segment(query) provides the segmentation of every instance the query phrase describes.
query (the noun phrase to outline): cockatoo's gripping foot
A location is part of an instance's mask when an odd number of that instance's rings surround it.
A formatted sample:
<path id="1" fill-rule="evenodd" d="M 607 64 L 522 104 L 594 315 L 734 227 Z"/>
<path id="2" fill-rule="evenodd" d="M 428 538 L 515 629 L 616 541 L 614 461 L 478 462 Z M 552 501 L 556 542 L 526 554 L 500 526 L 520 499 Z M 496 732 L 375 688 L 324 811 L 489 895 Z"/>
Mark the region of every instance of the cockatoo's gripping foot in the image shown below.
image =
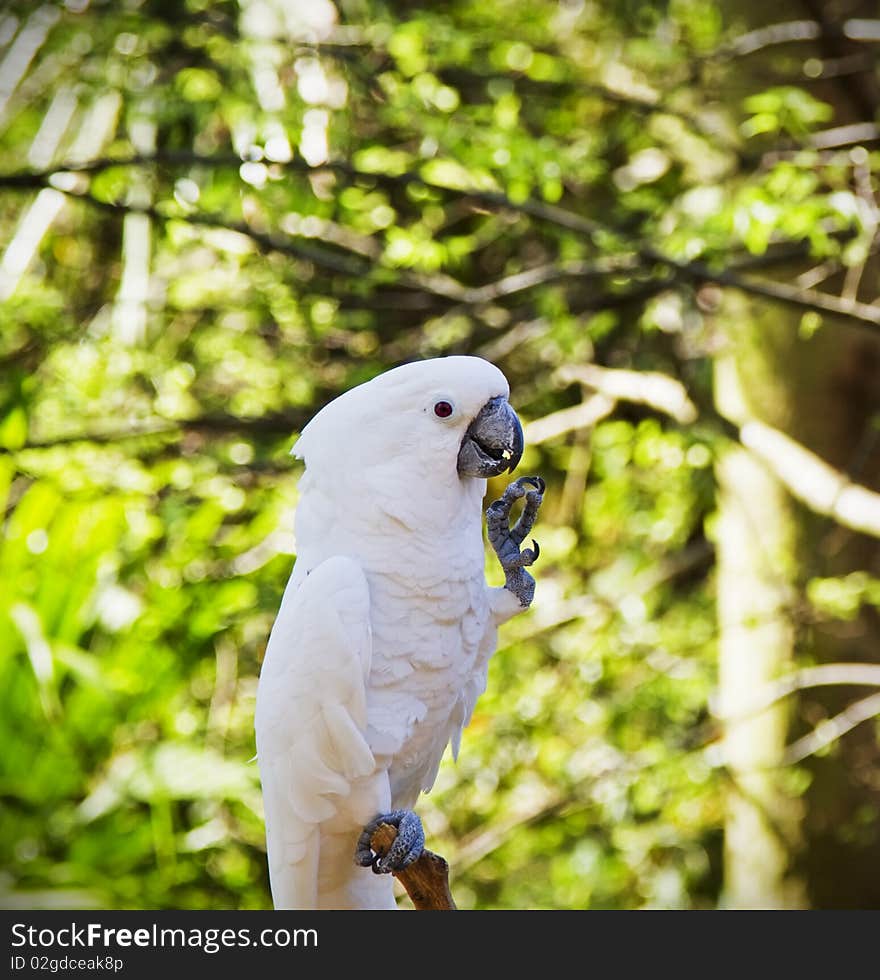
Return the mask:
<path id="1" fill-rule="evenodd" d="M 532 541 L 533 547 L 520 550 L 520 546 L 534 525 L 543 497 L 546 482 L 539 476 L 520 478 L 509 485 L 501 498 L 490 505 L 487 512 L 487 528 L 489 541 L 493 548 L 505 573 L 505 588 L 515 595 L 524 608 L 531 604 L 535 588 L 535 581 L 525 569 L 537 560 L 540 550 L 536 541 Z M 510 513 L 515 502 L 525 496 L 522 513 L 513 527 L 509 526 Z"/>
<path id="2" fill-rule="evenodd" d="M 379 814 L 365 826 L 359 838 L 355 855 L 355 862 L 362 867 L 372 866 L 373 872 L 379 874 L 401 871 L 418 859 L 424 850 L 425 840 L 424 833 L 420 819 L 412 810 L 397 810 L 384 814 Z M 397 836 L 385 857 L 380 857 L 373 852 L 371 844 L 372 836 L 382 823 L 387 823 L 397 828 Z"/>

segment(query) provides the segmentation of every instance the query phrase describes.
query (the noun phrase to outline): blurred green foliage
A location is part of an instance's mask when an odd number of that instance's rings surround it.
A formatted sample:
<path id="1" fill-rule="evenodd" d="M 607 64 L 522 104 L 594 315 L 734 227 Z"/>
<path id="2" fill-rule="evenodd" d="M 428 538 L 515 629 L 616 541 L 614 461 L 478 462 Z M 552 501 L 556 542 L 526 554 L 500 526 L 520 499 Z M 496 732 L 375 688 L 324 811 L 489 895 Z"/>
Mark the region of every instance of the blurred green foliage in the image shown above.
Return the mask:
<path id="1" fill-rule="evenodd" d="M 465 352 L 486 355 L 509 375 L 515 405 L 527 422 L 576 405 L 591 394 L 563 370 L 592 360 L 615 369 L 664 371 L 684 382 L 703 414 L 692 426 L 624 398 L 597 423 L 530 445 L 522 466 L 548 479 L 535 610 L 507 627 L 457 765 L 448 760 L 422 810 L 432 847 L 449 858 L 462 907 L 714 907 L 720 890 L 724 774 L 711 757 L 716 628 L 712 572 L 713 458 L 727 436 L 711 412 L 712 287 L 645 252 L 645 242 L 675 262 L 746 268 L 791 246 L 854 266 L 875 234 L 854 184 L 854 167 L 876 183 L 878 153 L 848 146 L 820 153 L 807 139 L 833 112 L 785 60 L 767 62 L 775 84 L 742 92 L 726 45 L 743 27 L 703 0 L 648 4 L 502 0 L 489 4 L 267 0 L 10 4 L 0 20 L 0 58 L 28 35 L 35 49 L 2 104 L 0 169 L 31 178 L 0 182 L 0 495 L 5 515 L 0 555 L 0 886 L 4 904 L 59 907 L 256 908 L 269 905 L 252 723 L 258 667 L 291 565 L 298 465 L 287 455 L 299 427 L 332 396 L 407 358 Z M 878 601 L 876 581 L 817 580 L 810 594 L 823 614 L 846 617 L 854 604 Z"/>

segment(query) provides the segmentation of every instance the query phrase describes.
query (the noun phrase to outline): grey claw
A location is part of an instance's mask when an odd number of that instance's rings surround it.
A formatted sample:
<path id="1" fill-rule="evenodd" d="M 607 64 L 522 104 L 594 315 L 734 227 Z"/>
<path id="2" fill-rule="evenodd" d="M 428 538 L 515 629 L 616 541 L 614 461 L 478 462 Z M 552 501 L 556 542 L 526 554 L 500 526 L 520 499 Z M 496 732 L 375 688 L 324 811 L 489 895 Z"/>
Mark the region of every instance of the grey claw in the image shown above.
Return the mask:
<path id="1" fill-rule="evenodd" d="M 487 513 L 487 526 L 489 541 L 495 551 L 505 575 L 505 587 L 517 597 L 524 608 L 531 603 L 534 590 L 534 581 L 525 570 L 538 559 L 540 548 L 537 542 L 532 538 L 533 549 L 520 550 L 522 543 L 534 525 L 541 505 L 546 484 L 540 476 L 524 476 L 509 484 L 501 498 L 491 504 Z M 525 497 L 522 513 L 512 528 L 508 524 L 514 501 Z"/>
<path id="2" fill-rule="evenodd" d="M 419 818 L 413 811 L 399 810 L 384 814 L 380 814 L 367 824 L 360 835 L 355 852 L 355 862 L 362 867 L 371 867 L 374 873 L 382 874 L 403 870 L 419 857 L 424 849 L 424 833 Z M 397 829 L 398 833 L 387 854 L 383 856 L 374 853 L 372 847 L 372 836 L 382 823 L 389 824 Z"/>
<path id="3" fill-rule="evenodd" d="M 519 478 L 516 482 L 519 484 L 527 484 L 532 486 L 537 490 L 539 494 L 543 494 L 546 487 L 545 481 L 539 476 L 526 476 Z"/>

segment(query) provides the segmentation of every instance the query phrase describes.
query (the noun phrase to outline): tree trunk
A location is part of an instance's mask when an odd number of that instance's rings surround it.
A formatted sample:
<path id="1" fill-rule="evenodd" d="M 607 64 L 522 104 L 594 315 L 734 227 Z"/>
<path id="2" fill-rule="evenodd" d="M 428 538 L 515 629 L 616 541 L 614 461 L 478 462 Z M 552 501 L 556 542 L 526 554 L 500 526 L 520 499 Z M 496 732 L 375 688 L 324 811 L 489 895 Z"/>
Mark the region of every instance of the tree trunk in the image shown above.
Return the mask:
<path id="1" fill-rule="evenodd" d="M 795 631 L 790 616 L 796 549 L 796 519 L 791 501 L 772 473 L 746 449 L 732 448 L 718 462 L 719 514 L 717 529 L 717 597 L 719 621 L 719 707 L 725 720 L 724 761 L 730 778 L 725 826 L 723 906 L 734 908 L 789 908 L 803 905 L 803 888 L 790 872 L 799 837 L 800 805 L 784 791 L 781 768 L 787 739 L 789 707 L 782 701 L 757 714 L 752 711 L 757 692 L 779 675 L 790 671 L 794 656 Z M 728 353 L 716 361 L 716 398 L 718 410 L 737 423 L 754 413 L 748 397 L 757 378 L 766 386 L 765 396 L 780 407 L 788 393 L 778 380 L 772 363 L 775 347 L 758 327 L 756 312 L 740 297 L 729 297 L 726 303 Z M 783 317 L 782 332 L 792 327 Z"/>
<path id="2" fill-rule="evenodd" d="M 880 660 L 880 623 L 875 607 L 863 607 L 854 620 L 817 622 L 802 599 L 802 589 L 811 578 L 866 573 L 880 576 L 880 543 L 813 514 L 782 490 L 769 470 L 739 448 L 719 462 L 718 585 L 720 630 L 720 703 L 727 722 L 724 745 L 731 785 L 725 831 L 725 900 L 732 907 L 784 907 L 805 902 L 813 907 L 880 907 L 880 760 L 875 725 L 866 722 L 845 736 L 822 758 L 809 757 L 795 766 L 783 748 L 866 694 L 863 687 L 815 688 L 742 722 L 733 718 L 768 680 L 798 664 Z M 854 480 L 876 490 L 880 484 L 880 337 L 826 315 L 816 333 L 803 337 L 800 317 L 787 308 L 756 303 L 729 293 L 721 317 L 728 350 L 717 362 L 716 407 L 736 424 L 753 417 L 782 431 Z M 739 60 L 724 92 L 733 113 L 743 96 L 774 84 L 801 84 L 835 109 L 830 127 L 875 120 L 878 108 L 877 78 L 871 70 L 824 75 L 815 82 L 797 78 L 798 67 L 808 60 L 833 66 L 854 53 L 863 61 L 869 46 L 852 44 L 834 24 L 850 17 L 876 17 L 875 3 L 858 2 L 840 10 L 835 3 L 786 0 L 771 11 L 753 1 L 726 5 L 727 20 L 737 19 L 746 30 L 777 22 L 811 19 L 822 23 L 824 37 L 812 42 L 776 47 Z M 877 302 L 880 262 L 874 256 L 860 269 L 851 269 L 823 282 L 822 289 L 868 303 Z M 877 212 L 873 189 L 863 180 L 858 192 Z M 792 282 L 806 266 L 778 270 L 779 279 Z"/>
<path id="3" fill-rule="evenodd" d="M 720 631 L 720 705 L 727 722 L 724 744 L 731 785 L 725 829 L 725 904 L 738 908 L 789 907 L 806 901 L 813 907 L 880 907 L 880 838 L 878 832 L 880 752 L 870 723 L 853 731 L 827 757 L 806 759 L 798 770 L 781 768 L 787 743 L 831 717 L 860 696 L 858 688 L 840 687 L 805 691 L 797 700 L 798 714 L 789 725 L 790 709 L 782 702 L 754 716 L 747 713 L 763 686 L 798 663 L 877 662 L 880 639 L 876 609 L 866 608 L 851 622 L 812 622 L 800 594 L 810 578 L 880 571 L 880 543 L 811 513 L 788 496 L 767 467 L 743 449 L 733 449 L 719 462 L 718 591 Z M 725 312 L 729 350 L 717 363 L 717 406 L 735 424 L 754 417 L 780 429 L 841 471 L 876 489 L 880 472 L 877 431 L 870 422 L 880 407 L 880 341 L 864 332 L 830 320 L 809 341 L 798 336 L 798 318 L 780 308 L 762 307 L 732 296 Z M 803 792 L 801 804 L 791 793 Z"/>

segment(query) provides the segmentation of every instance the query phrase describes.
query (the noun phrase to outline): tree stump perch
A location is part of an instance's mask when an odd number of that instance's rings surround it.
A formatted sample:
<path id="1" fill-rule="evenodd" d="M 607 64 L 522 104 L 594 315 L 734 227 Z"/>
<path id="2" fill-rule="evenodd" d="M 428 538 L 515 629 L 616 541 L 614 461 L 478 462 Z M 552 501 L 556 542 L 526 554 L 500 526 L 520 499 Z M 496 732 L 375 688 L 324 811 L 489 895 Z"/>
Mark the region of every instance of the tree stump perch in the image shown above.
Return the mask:
<path id="1" fill-rule="evenodd" d="M 448 878 L 449 866 L 445 858 L 425 849 L 418 859 L 402 871 L 392 872 L 405 888 L 416 910 L 458 910 L 450 890 Z M 370 843 L 374 852 L 381 857 L 387 853 L 397 836 L 397 829 L 389 824 L 383 822 L 372 835 Z"/>

